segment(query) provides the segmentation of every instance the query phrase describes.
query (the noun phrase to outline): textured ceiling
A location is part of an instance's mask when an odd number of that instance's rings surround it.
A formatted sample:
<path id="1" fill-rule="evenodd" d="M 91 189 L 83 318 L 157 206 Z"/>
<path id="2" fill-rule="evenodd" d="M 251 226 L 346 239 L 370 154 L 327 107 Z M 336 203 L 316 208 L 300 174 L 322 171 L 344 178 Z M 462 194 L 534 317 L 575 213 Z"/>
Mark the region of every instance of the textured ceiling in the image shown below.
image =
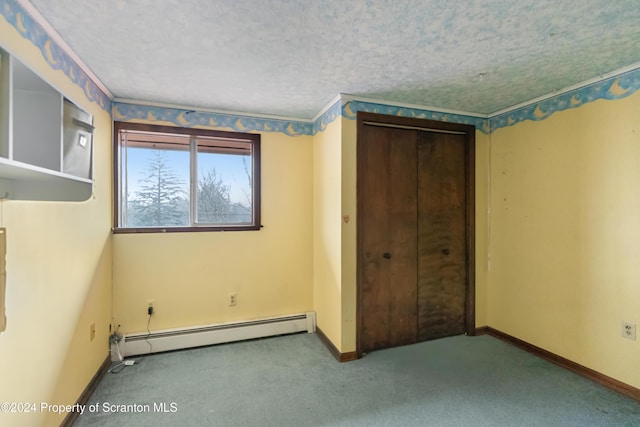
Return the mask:
<path id="1" fill-rule="evenodd" d="M 117 98 L 310 119 L 340 93 L 383 100 L 487 114 L 598 76 L 640 62 L 640 2 L 636 0 L 348 0 L 124 0 L 102 1 L 70 0 L 30 0 L 34 6 Z"/>

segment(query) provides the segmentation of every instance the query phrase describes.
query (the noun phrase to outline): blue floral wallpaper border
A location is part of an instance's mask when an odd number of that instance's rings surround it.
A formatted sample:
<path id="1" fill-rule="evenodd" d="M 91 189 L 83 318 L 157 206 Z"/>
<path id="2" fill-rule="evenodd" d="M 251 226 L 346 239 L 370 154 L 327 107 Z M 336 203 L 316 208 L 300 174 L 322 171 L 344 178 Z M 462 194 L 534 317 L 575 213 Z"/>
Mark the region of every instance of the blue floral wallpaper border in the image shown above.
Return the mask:
<path id="1" fill-rule="evenodd" d="M 361 101 L 353 100 L 345 103 L 342 107 L 342 116 L 350 120 L 355 120 L 357 116 L 357 111 L 370 112 L 404 117 L 419 118 L 462 124 L 473 125 L 482 132 L 486 134 L 490 132 L 489 123 L 487 118 L 427 110 L 395 106 Z"/>
<path id="2" fill-rule="evenodd" d="M 117 102 L 113 102 L 112 119 L 118 121 L 127 121 L 136 119 L 169 122 L 179 126 L 188 127 L 202 126 L 228 128 L 241 132 L 257 131 L 262 132 L 279 132 L 290 136 L 313 135 L 313 123 L 297 121 L 283 120 L 207 112 L 132 104 Z"/>
<path id="3" fill-rule="evenodd" d="M 490 118 L 490 128 L 491 132 L 503 127 L 511 126 L 526 120 L 539 121 L 547 118 L 556 112 L 578 107 L 599 99 L 615 100 L 623 98 L 632 94 L 640 89 L 640 69 L 635 69 L 562 94 Z"/>
<path id="4" fill-rule="evenodd" d="M 343 102 L 342 99 L 339 99 L 331 106 L 313 122 L 313 132 L 314 136 L 317 133 L 325 130 L 327 126 L 342 115 L 342 106 Z"/>
<path id="5" fill-rule="evenodd" d="M 14 0 L 0 0 L 0 14 L 26 39 L 32 42 L 35 46 L 39 48 L 43 56 L 53 70 L 62 70 L 77 86 L 81 87 L 89 100 L 95 102 L 104 110 L 110 111 L 111 107 L 111 100 L 86 74 L 65 51 L 56 44 L 39 24 Z"/>

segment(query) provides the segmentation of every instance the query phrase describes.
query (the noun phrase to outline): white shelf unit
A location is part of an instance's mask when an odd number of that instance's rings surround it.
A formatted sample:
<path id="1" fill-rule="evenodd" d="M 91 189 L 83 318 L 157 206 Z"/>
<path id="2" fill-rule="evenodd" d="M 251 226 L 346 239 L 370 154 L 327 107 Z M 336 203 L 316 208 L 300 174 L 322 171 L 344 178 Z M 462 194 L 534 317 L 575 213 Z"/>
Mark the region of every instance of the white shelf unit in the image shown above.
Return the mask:
<path id="1" fill-rule="evenodd" d="M 0 199 L 56 201 L 83 201 L 89 199 L 92 193 L 92 116 L 79 108 L 43 79 L 6 51 L 0 48 Z"/>

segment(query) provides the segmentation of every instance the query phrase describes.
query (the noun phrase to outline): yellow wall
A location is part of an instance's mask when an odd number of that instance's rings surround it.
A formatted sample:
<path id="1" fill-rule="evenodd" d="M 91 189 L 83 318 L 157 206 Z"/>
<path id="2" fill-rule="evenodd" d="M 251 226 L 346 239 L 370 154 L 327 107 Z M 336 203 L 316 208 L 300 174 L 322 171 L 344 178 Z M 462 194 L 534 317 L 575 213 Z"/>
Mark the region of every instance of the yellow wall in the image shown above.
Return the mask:
<path id="1" fill-rule="evenodd" d="M 253 231 L 150 234 L 114 234 L 113 283 L 113 310 L 114 322 L 123 333 L 146 331 L 147 319 L 147 299 L 153 299 L 155 310 L 149 329 L 154 330 L 258 318 L 299 313 L 313 310 L 313 212 L 312 208 L 313 148 L 311 136 L 290 137 L 279 133 L 263 133 L 261 137 L 261 210 L 263 230 Z M 237 293 L 237 306 L 228 306 L 228 295 L 231 291 Z"/>
<path id="2" fill-rule="evenodd" d="M 325 131 L 316 134 L 314 141 L 314 210 L 315 214 L 314 233 L 314 301 L 318 319 L 318 325 L 342 354 L 356 351 L 356 281 L 357 263 L 356 240 L 356 163 L 357 121 L 340 117 L 330 124 Z"/>
<path id="3" fill-rule="evenodd" d="M 13 53 L 70 98 L 94 115 L 94 174 L 95 178 L 94 197 L 85 202 L 75 203 L 4 201 L 0 203 L 0 221 L 7 230 L 7 288 L 6 292 L 7 328 L 0 336 L 0 402 L 25 402 L 40 403 L 74 403 L 107 356 L 111 303 L 111 243 L 110 239 L 111 205 L 111 128 L 110 115 L 86 99 L 81 89 L 70 82 L 62 72 L 52 70 L 43 58 L 39 50 L 21 36 L 4 19 L 0 17 L 0 45 Z M 30 414 L 0 414 L 0 425 L 15 426 L 58 425 L 64 417 L 40 411 Z M 90 326 L 94 322 L 96 326 L 96 338 L 90 341 Z"/>
<path id="4" fill-rule="evenodd" d="M 357 289 L 356 285 L 357 277 L 357 249 L 356 240 L 357 222 L 356 218 L 357 214 L 356 182 L 357 172 L 357 162 L 356 158 L 357 148 L 357 121 L 342 118 L 342 183 L 341 187 L 342 193 L 342 212 L 351 218 L 349 223 L 342 222 L 341 238 L 342 260 L 342 323 L 343 331 L 341 343 L 342 352 L 352 352 L 356 350 L 356 317 Z"/>
<path id="5" fill-rule="evenodd" d="M 486 300 L 488 281 L 488 268 L 489 264 L 488 251 L 490 242 L 489 237 L 490 173 L 490 136 L 476 130 L 475 183 L 475 240 L 475 282 L 476 314 L 475 319 L 476 327 L 487 326 L 487 304 Z"/>
<path id="6" fill-rule="evenodd" d="M 640 194 L 638 187 L 640 174 L 640 91 L 626 98 L 614 101 L 598 100 L 578 108 L 556 113 L 544 121 L 536 122 L 529 121 L 497 130 L 491 136 L 491 198 L 490 247 L 491 265 L 487 293 L 487 319 L 490 326 L 636 387 L 640 387 L 640 342 L 621 338 L 621 320 L 640 324 L 640 219 Z"/>
<path id="7" fill-rule="evenodd" d="M 341 205 L 341 120 L 337 119 L 327 126 L 325 130 L 316 134 L 313 141 L 313 196 L 314 204 L 313 245 L 314 307 L 317 317 L 317 325 L 340 351 L 341 349 L 342 323 L 341 304 L 342 288 L 341 237 L 341 225 L 342 220 Z"/>

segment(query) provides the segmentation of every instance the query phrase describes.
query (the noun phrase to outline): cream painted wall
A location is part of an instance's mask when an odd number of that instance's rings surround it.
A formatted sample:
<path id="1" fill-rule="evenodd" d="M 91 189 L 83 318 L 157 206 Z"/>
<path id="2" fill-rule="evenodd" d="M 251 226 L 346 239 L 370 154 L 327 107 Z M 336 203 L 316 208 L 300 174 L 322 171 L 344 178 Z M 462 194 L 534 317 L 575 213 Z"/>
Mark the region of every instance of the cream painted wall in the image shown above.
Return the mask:
<path id="1" fill-rule="evenodd" d="M 348 223 L 342 222 L 341 240 L 342 267 L 342 337 L 341 344 L 343 353 L 356 351 L 356 319 L 357 289 L 356 285 L 357 273 L 357 252 L 356 248 L 357 214 L 356 182 L 357 172 L 357 121 L 342 117 L 342 160 L 341 165 L 342 171 L 341 200 L 343 213 L 349 215 L 351 219 Z"/>
<path id="2" fill-rule="evenodd" d="M 475 270 L 475 282 L 476 314 L 475 319 L 476 327 L 487 326 L 487 306 L 486 297 L 487 293 L 489 260 L 488 256 L 489 244 L 489 231 L 490 181 L 490 135 L 476 131 L 475 189 Z"/>
<path id="3" fill-rule="evenodd" d="M 318 326 L 339 350 L 343 351 L 342 340 L 342 294 L 341 225 L 342 221 L 341 200 L 341 119 L 336 119 L 323 131 L 315 134 L 313 144 L 313 189 L 314 209 L 313 242 L 314 307 L 317 317 Z"/>
<path id="4" fill-rule="evenodd" d="M 0 413 L 0 425 L 17 426 L 58 425 L 65 416 L 40 411 L 40 403 L 74 403 L 108 355 L 108 341 L 111 305 L 111 242 L 110 237 L 111 207 L 111 128 L 110 115 L 86 99 L 81 88 L 75 86 L 61 71 L 52 71 L 37 48 L 21 37 L 13 27 L 0 17 L 0 45 L 14 54 L 66 95 L 94 115 L 94 174 L 96 182 L 93 197 L 85 202 L 75 203 L 0 201 L 0 225 L 7 227 L 7 330 L 0 335 L 0 402 L 27 402 L 36 404 L 38 411 L 30 414 L 14 414 Z M 96 327 L 96 338 L 90 341 L 90 326 L 94 322 Z"/>
<path id="5" fill-rule="evenodd" d="M 538 122 L 529 121 L 497 130 L 491 136 L 491 193 L 490 250 L 491 264 L 487 292 L 487 319 L 490 326 L 631 385 L 640 388 L 640 342 L 621 338 L 621 320 L 640 324 L 640 222 L 638 218 L 640 210 L 640 114 L 640 91 L 628 97 L 616 101 L 599 100 L 577 108 L 555 113 L 548 119 Z"/>
<path id="6" fill-rule="evenodd" d="M 111 280 L 112 256 L 111 240 L 109 239 L 98 261 L 91 285 L 87 292 L 84 303 L 71 340 L 50 401 L 59 404 L 74 404 L 98 370 L 100 363 L 107 357 L 109 333 L 109 324 L 111 317 L 111 301 L 112 295 Z M 48 413 L 44 426 L 58 426 L 67 414 Z M 89 340 L 89 328 L 93 322 L 96 326 L 96 335 L 93 341 Z"/>
<path id="7" fill-rule="evenodd" d="M 258 231 L 146 234 L 114 234 L 113 283 L 113 319 L 123 333 L 146 331 L 147 324 L 147 299 L 153 299 L 155 310 L 149 329 L 155 330 L 300 313 L 313 310 L 313 197 L 312 193 L 313 167 L 313 145 L 311 136 L 292 137 L 277 133 L 263 133 L 261 137 L 261 210 L 263 229 Z M 232 292 L 237 292 L 237 306 L 228 306 L 228 295 Z"/>

